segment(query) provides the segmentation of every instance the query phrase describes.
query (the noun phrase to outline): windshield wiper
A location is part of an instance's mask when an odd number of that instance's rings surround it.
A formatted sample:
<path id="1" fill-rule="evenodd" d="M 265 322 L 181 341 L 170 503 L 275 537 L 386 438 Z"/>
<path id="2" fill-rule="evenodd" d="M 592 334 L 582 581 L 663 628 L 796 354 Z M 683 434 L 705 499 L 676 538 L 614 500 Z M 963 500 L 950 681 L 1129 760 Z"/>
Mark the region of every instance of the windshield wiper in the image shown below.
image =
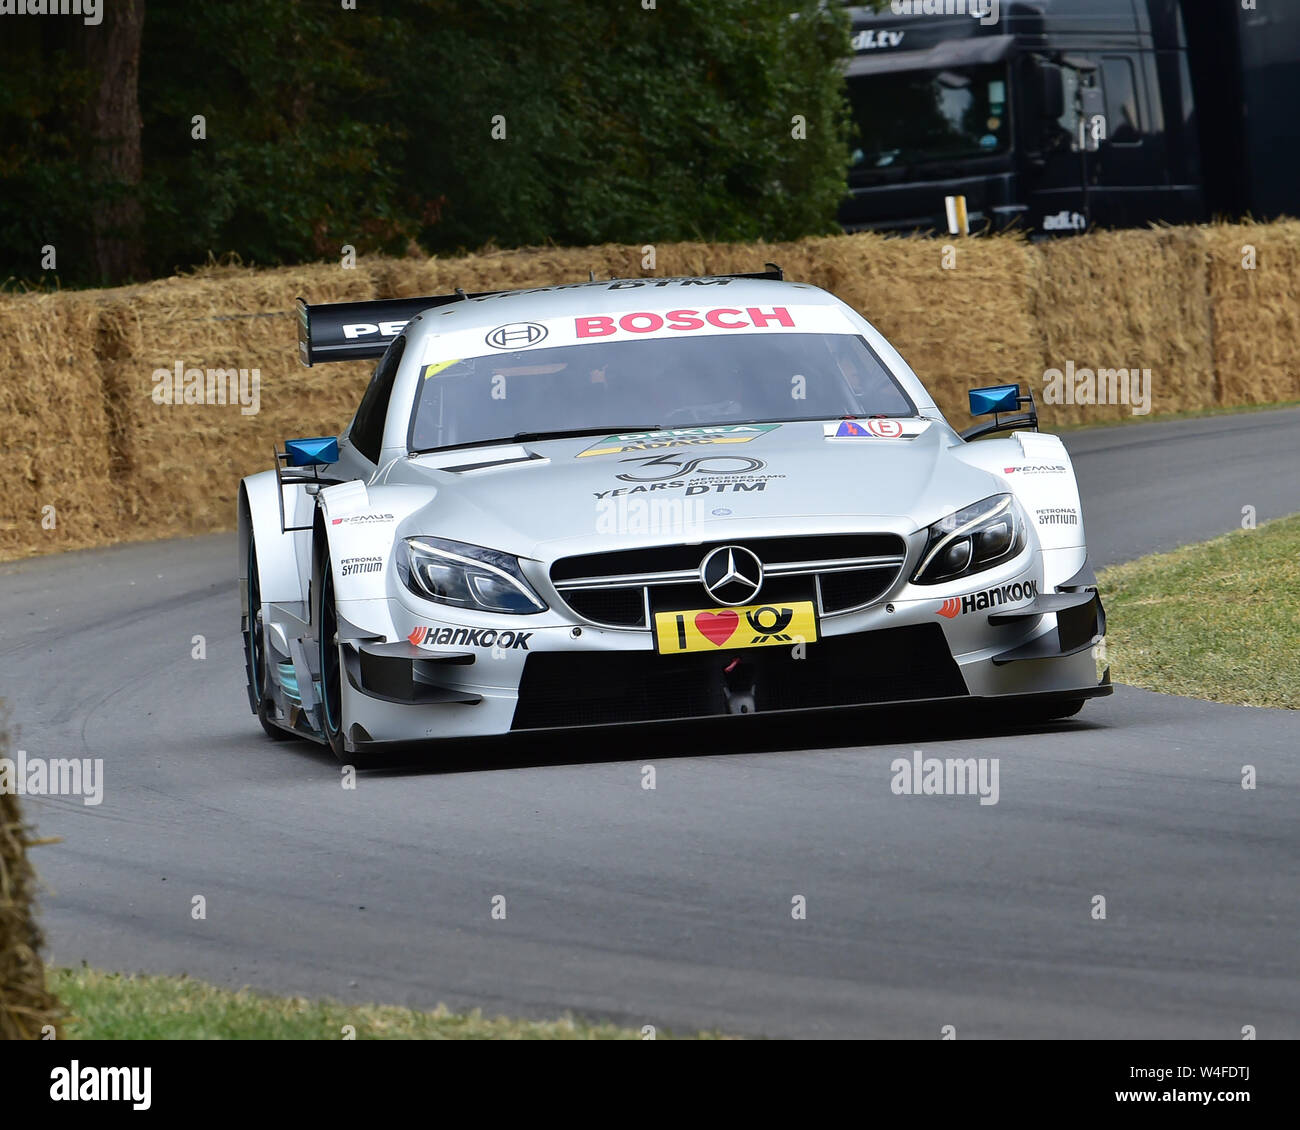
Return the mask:
<path id="1" fill-rule="evenodd" d="M 585 427 L 544 431 L 519 432 L 514 434 L 511 440 L 517 442 L 567 438 L 593 434 L 622 434 L 638 432 L 650 432 L 662 430 L 658 424 L 649 426 Z"/>
<path id="2" fill-rule="evenodd" d="M 488 438 L 426 449 L 411 450 L 410 455 L 430 454 L 473 447 L 566 438 L 595 434 L 622 434 L 632 432 L 648 432 L 662 430 L 660 425 L 626 427 L 624 426 L 595 426 L 543 431 L 528 431 L 518 432 L 509 437 Z"/>

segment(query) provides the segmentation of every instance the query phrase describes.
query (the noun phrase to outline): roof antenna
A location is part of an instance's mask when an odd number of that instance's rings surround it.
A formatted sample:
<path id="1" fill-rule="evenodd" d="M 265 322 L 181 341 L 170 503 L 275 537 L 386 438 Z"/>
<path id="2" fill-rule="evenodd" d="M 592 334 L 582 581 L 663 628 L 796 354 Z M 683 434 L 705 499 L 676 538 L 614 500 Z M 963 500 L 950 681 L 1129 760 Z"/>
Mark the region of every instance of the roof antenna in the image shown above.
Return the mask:
<path id="1" fill-rule="evenodd" d="M 596 280 L 594 270 L 589 268 L 589 282 L 595 282 Z"/>
<path id="2" fill-rule="evenodd" d="M 455 294 L 462 300 L 467 300 L 468 297 L 466 293 L 463 288 L 457 287 L 455 290 Z"/>

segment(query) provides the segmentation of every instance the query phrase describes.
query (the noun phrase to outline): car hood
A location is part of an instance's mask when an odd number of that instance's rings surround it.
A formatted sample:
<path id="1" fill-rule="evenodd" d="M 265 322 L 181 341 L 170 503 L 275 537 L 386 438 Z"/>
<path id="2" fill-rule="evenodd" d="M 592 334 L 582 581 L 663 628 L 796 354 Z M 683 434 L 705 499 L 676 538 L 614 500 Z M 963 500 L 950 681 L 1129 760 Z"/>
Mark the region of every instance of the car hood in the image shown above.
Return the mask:
<path id="1" fill-rule="evenodd" d="M 637 447 L 636 442 L 606 442 L 595 436 L 444 451 L 397 461 L 387 481 L 430 488 L 433 498 L 402 523 L 402 534 L 438 535 L 541 560 L 608 547 L 611 536 L 626 545 L 705 541 L 784 531 L 889 529 L 906 534 L 1007 487 L 994 476 L 959 459 L 960 442 L 942 421 L 917 420 L 904 423 L 921 434 L 905 439 L 827 439 L 823 422 L 784 423 L 679 446 Z"/>

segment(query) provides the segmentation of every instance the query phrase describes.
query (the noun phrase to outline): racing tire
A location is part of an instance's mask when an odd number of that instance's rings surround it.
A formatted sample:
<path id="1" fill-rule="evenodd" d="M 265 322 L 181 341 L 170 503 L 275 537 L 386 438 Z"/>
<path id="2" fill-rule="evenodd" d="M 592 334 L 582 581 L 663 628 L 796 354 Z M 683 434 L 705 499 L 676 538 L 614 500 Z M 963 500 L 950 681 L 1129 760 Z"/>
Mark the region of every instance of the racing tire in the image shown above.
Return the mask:
<path id="1" fill-rule="evenodd" d="M 316 615 L 320 670 L 320 709 L 321 729 L 328 745 L 340 763 L 360 766 L 361 758 L 347 751 L 344 737 L 346 724 L 342 707 L 342 688 L 343 670 L 340 644 L 337 638 L 337 614 L 329 557 L 325 556 L 321 558 Z"/>
<path id="2" fill-rule="evenodd" d="M 250 529 L 248 557 L 248 626 L 244 633 L 246 672 L 251 699 L 256 705 L 254 711 L 266 735 L 273 741 L 284 741 L 294 737 L 291 733 L 277 725 L 269 718 L 274 704 L 265 691 L 267 680 L 266 659 L 261 626 L 261 598 L 255 540 Z"/>

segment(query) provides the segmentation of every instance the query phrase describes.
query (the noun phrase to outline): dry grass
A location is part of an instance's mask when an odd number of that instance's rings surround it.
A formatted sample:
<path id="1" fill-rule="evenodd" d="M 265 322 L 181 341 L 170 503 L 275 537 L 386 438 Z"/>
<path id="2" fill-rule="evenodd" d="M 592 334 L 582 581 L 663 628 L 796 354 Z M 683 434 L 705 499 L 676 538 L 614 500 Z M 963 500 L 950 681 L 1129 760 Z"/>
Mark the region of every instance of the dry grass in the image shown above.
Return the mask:
<path id="1" fill-rule="evenodd" d="M 1279 402 L 1300 398 L 1300 376 L 1292 363 L 1300 337 L 1296 276 L 1300 275 L 1300 222 L 1106 233 L 1034 246 L 1015 236 L 958 242 L 955 269 L 944 269 L 945 241 L 859 234 L 780 244 L 675 244 L 658 246 L 654 271 L 643 271 L 641 247 L 543 248 L 482 252 L 455 259 L 361 259 L 353 271 L 331 263 L 270 270 L 215 266 L 190 275 L 114 290 L 0 297 L 0 419 L 7 457 L 0 461 L 0 560 L 61 549 L 230 528 L 237 478 L 269 465 L 272 446 L 291 435 L 336 433 L 350 418 L 371 367 L 366 363 L 303 368 L 296 361 L 293 298 L 318 302 L 527 287 L 597 277 L 749 271 L 777 261 L 791 278 L 828 288 L 865 314 L 898 347 L 957 427 L 966 425 L 965 390 L 980 383 L 1023 382 L 1041 393 L 1043 371 L 1072 360 L 1082 366 L 1152 369 L 1154 413 L 1190 412 L 1224 404 Z M 243 415 L 237 406 L 166 406 L 153 403 L 153 372 L 179 363 L 188 368 L 258 369 L 261 379 L 259 414 Z M 1128 415 L 1125 406 L 1043 406 L 1044 426 L 1075 426 Z M 1240 269 L 1242 244 L 1258 247 L 1258 270 Z M 41 526 L 46 506 L 56 507 L 54 528 Z"/>
<path id="2" fill-rule="evenodd" d="M 0 556 L 12 556 L 106 543 L 119 537 L 120 527 L 110 499 L 109 430 L 99 364 L 95 356 L 94 329 L 98 303 L 90 294 L 29 295 L 0 301 L 0 450 Z"/>
<path id="3" fill-rule="evenodd" d="M 1042 261 L 1034 274 L 1032 312 L 1041 336 L 1043 362 L 1033 388 L 1039 392 L 1043 369 L 1064 369 L 1070 360 L 1079 368 L 1151 369 L 1151 409 L 1154 414 L 1193 410 L 1215 404 L 1214 356 L 1211 335 L 1211 298 L 1207 277 L 1204 228 L 1166 228 L 1154 230 L 1098 233 L 1089 237 L 1042 244 L 1035 251 Z M 1043 410 L 1044 425 L 1091 423 L 1131 415 L 1130 407 L 1121 404 L 1089 407 L 1055 406 Z"/>
<path id="4" fill-rule="evenodd" d="M 62 1010 L 57 999 L 46 987 L 45 974 L 40 954 L 42 939 L 34 918 L 35 875 L 27 857 L 27 848 L 35 843 L 21 813 L 17 795 L 0 789 L 0 1040 L 42 1038 L 42 1029 L 49 1024 L 59 1033 L 62 1022 Z M 3 728 L 4 718 L 0 714 L 0 758 L 8 755 L 8 734 Z"/>
<path id="5" fill-rule="evenodd" d="M 104 378 L 117 380 L 125 428 L 124 472 L 119 487 L 127 536 L 170 536 L 224 528 L 234 523 L 234 485 L 241 476 L 270 465 L 272 448 L 288 436 L 337 433 L 353 413 L 372 365 L 358 364 L 304 368 L 298 364 L 293 300 L 301 293 L 324 302 L 375 298 L 374 280 L 366 267 L 350 271 L 314 266 L 290 270 L 258 272 L 227 268 L 133 288 L 100 315 L 109 339 L 119 344 L 120 359 L 105 366 Z M 244 415 L 236 405 L 159 405 L 152 400 L 154 370 L 173 370 L 179 360 L 185 368 L 259 370 L 259 413 Z"/>
<path id="6" fill-rule="evenodd" d="M 1214 363 L 1218 381 L 1218 397 L 1220 403 L 1270 403 L 1300 399 L 1300 275 L 1300 221 L 1286 221 L 1268 225 L 1227 225 L 1206 230 L 1207 254 L 1214 324 Z M 1246 246 L 1255 248 L 1256 268 L 1245 269 Z"/>

